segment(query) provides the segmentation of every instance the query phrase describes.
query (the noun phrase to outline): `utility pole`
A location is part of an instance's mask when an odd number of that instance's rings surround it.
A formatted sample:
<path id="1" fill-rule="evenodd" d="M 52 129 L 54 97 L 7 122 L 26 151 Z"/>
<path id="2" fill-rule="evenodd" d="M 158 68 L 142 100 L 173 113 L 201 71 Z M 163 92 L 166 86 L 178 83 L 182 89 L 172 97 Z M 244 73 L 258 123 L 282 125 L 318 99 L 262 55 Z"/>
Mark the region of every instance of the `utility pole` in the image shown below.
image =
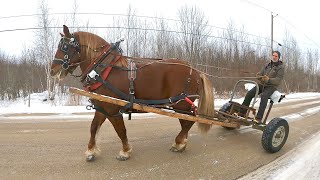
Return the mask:
<path id="1" fill-rule="evenodd" d="M 274 17 L 272 11 L 271 14 L 271 47 L 270 45 L 271 49 L 271 54 L 273 51 L 273 19 Z"/>
<path id="2" fill-rule="evenodd" d="M 273 51 L 273 21 L 274 17 L 275 17 L 279 14 L 277 14 L 274 16 L 272 11 L 271 13 L 271 47 L 270 45 L 271 49 L 271 54 Z"/>

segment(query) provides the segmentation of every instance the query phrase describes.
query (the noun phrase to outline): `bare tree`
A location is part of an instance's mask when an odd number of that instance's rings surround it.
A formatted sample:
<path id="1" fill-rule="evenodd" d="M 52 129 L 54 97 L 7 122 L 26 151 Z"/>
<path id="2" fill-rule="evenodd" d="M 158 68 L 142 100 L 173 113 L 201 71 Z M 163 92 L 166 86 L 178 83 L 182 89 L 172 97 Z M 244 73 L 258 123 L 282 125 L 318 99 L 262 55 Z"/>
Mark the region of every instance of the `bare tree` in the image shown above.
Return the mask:
<path id="1" fill-rule="evenodd" d="M 190 64 L 196 65 L 200 59 L 201 50 L 205 47 L 209 33 L 210 32 L 208 28 L 208 20 L 206 20 L 204 13 L 201 12 L 198 8 L 194 6 L 192 7 L 185 6 L 178 10 L 178 15 L 180 22 L 180 28 L 182 32 L 181 37 L 181 46 L 182 44 L 186 55 L 186 58 L 192 63 Z"/>
<path id="2" fill-rule="evenodd" d="M 320 74 L 319 73 L 319 52 L 320 51 L 316 50 L 314 52 L 314 66 L 313 64 L 314 68 L 314 76 L 312 81 L 313 83 L 313 89 L 316 91 L 318 91 L 318 79 L 320 78 L 318 78 Z"/>
<path id="3" fill-rule="evenodd" d="M 133 50 L 130 47 L 134 46 L 131 44 L 135 44 L 133 38 L 134 40 L 134 27 L 136 26 L 136 22 L 137 18 L 136 17 L 136 13 L 134 9 L 132 9 L 131 4 L 130 4 L 127 10 L 127 19 L 125 21 L 126 26 L 127 30 L 126 41 L 126 51 L 127 55 L 138 56 L 133 52 L 134 53 L 130 53 L 130 49 Z"/>
<path id="4" fill-rule="evenodd" d="M 56 83 L 55 79 L 52 79 L 50 75 L 50 70 L 52 59 L 54 55 L 54 52 L 57 40 L 55 39 L 56 35 L 50 27 L 53 23 L 53 18 L 52 20 L 49 16 L 49 10 L 47 0 L 41 0 L 39 6 L 39 10 L 41 15 L 38 20 L 38 26 L 42 28 L 42 29 L 37 31 L 35 35 L 36 36 L 35 47 L 36 47 L 37 59 L 45 65 L 45 69 L 47 81 L 46 85 L 48 93 L 48 98 L 52 100 L 53 98 L 54 100 L 55 92 L 55 88 L 54 88 Z"/>
<path id="5" fill-rule="evenodd" d="M 285 80 L 287 84 L 288 90 L 296 92 L 298 92 L 304 88 L 304 83 L 303 78 L 305 77 L 304 70 L 304 64 L 302 54 L 297 42 L 294 38 L 287 30 L 285 33 L 284 45 L 285 49 L 284 49 L 282 54 L 282 58 L 286 66 L 286 71 Z"/>
<path id="6" fill-rule="evenodd" d="M 77 2 L 77 0 L 74 0 L 73 3 L 71 18 L 71 21 L 72 27 L 78 27 L 79 25 L 77 18 L 77 16 L 76 16 L 78 11 L 78 7 L 79 9 Z M 78 31 L 81 29 L 78 28 L 74 30 Z"/>
<path id="7" fill-rule="evenodd" d="M 305 71 L 308 77 L 307 84 L 307 91 L 315 91 L 317 88 L 317 73 L 319 57 L 318 56 L 318 51 L 312 51 L 310 48 L 309 50 L 308 48 L 306 57 L 307 55 L 305 66 Z"/>
<path id="8" fill-rule="evenodd" d="M 156 19 L 155 23 L 155 27 L 158 31 L 154 34 L 155 38 L 154 37 L 155 41 L 153 46 L 154 48 L 154 55 L 159 58 L 177 57 L 177 56 L 174 52 L 175 40 L 174 36 L 171 35 L 167 30 L 169 29 L 168 25 L 164 20 L 163 18 L 159 18 L 161 19 Z"/>

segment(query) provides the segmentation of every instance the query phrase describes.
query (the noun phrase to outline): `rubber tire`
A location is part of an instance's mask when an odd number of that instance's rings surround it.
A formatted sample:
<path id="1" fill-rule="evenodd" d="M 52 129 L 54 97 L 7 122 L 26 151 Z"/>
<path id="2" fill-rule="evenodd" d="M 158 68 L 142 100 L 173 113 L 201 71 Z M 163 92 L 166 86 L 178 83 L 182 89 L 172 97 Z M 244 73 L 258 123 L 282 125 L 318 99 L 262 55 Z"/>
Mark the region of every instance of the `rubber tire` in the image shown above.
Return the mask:
<path id="1" fill-rule="evenodd" d="M 228 103 L 223 104 L 219 110 L 220 111 L 225 112 L 230 111 L 231 107 L 231 103 L 228 102 Z"/>
<path id="2" fill-rule="evenodd" d="M 228 112 L 231 108 L 231 103 L 227 102 L 229 103 L 225 103 L 219 110 L 219 111 L 224 112 Z M 229 127 L 221 126 L 227 130 L 233 130 L 237 128 Z"/>
<path id="3" fill-rule="evenodd" d="M 289 127 L 288 123 L 285 119 L 281 118 L 273 118 L 267 125 L 265 130 L 263 132 L 261 142 L 264 149 L 269 152 L 272 153 L 278 152 L 284 145 L 288 137 L 289 133 Z M 272 139 L 275 132 L 280 126 L 284 127 L 285 134 L 284 138 L 279 146 L 275 147 L 272 144 Z"/>

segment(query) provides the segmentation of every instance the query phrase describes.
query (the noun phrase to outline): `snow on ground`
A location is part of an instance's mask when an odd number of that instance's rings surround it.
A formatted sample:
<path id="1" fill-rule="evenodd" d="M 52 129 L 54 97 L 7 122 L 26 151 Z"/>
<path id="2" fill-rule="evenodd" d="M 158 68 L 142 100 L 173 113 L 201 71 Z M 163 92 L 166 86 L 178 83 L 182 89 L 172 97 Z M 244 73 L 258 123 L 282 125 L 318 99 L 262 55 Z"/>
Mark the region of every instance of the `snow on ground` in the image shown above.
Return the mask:
<path id="1" fill-rule="evenodd" d="M 43 101 L 47 96 L 46 92 L 42 93 L 35 93 L 30 96 L 30 107 L 28 107 L 28 98 L 21 98 L 15 101 L 0 101 L 0 120 L 5 117 L 13 120 L 18 120 L 20 119 L 36 121 L 49 121 L 52 119 L 57 119 L 57 117 L 63 121 L 67 119 L 77 121 L 83 119 L 89 119 L 93 116 L 89 114 L 80 115 L 75 113 L 80 113 L 95 112 L 92 110 L 88 110 L 84 107 L 88 106 L 87 98 L 83 97 L 79 102 L 83 105 L 75 106 L 69 106 L 66 104 L 70 104 L 70 98 L 75 98 L 68 95 L 59 97 L 52 101 Z M 243 179 L 316 179 L 320 179 L 320 131 L 319 133 L 290 152 L 273 162 L 265 166 L 264 166 L 242 178 Z M 320 93 L 295 93 L 286 95 L 286 98 L 280 103 L 285 103 L 287 102 L 318 98 L 320 97 Z M 320 112 L 320 107 L 315 107 L 296 114 L 292 114 L 282 117 L 290 121 L 297 119 L 301 119 L 301 116 L 308 116 Z M 146 114 L 134 115 L 132 119 L 137 119 L 142 116 L 145 118 L 155 118 L 160 115 L 149 113 Z M 215 99 L 215 108 L 217 109 L 225 103 L 229 102 L 229 99 Z M 30 114 L 39 114 L 35 116 L 24 116 L 23 113 Z M 235 101 L 241 103 L 243 98 L 238 99 L 232 99 Z M 247 127 L 241 130 L 249 130 Z M 259 102 L 255 104 L 258 106 Z"/>
<path id="2" fill-rule="evenodd" d="M 20 98 L 15 101 L 0 101 L 0 115 L 3 114 L 27 113 L 71 113 L 84 112 L 88 112 L 85 108 L 85 104 L 90 104 L 85 102 L 87 99 L 83 97 L 81 100 L 81 106 L 69 106 L 67 105 L 72 97 L 67 95 L 62 96 L 58 97 L 53 101 L 48 100 L 44 100 L 47 98 L 47 92 L 42 92 L 44 93 L 35 93 L 31 94 L 30 99 L 30 107 L 28 107 L 28 102 L 29 98 L 28 97 L 24 98 Z"/>
<path id="3" fill-rule="evenodd" d="M 239 180 L 248 180 L 246 179 L 254 180 L 258 180 L 262 179 L 273 180 L 316 180 L 320 179 L 320 140 L 319 142 L 320 136 L 320 131 L 314 135 L 308 140 L 299 145 L 298 147 L 291 150 L 291 151 L 277 159 L 271 163 L 260 168 L 255 171 L 250 173 L 245 176 L 240 178 Z"/>

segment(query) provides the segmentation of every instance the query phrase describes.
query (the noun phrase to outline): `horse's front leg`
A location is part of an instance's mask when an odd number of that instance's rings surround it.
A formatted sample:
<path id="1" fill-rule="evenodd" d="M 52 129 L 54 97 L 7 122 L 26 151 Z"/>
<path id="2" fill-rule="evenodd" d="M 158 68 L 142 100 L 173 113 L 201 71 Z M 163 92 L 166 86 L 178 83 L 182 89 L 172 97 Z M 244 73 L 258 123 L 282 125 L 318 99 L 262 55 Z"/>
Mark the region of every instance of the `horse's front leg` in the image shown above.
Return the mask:
<path id="1" fill-rule="evenodd" d="M 96 155 L 98 155 L 100 151 L 96 144 L 96 139 L 97 133 L 99 130 L 104 121 L 105 121 L 106 117 L 105 115 L 97 111 L 96 111 L 93 119 L 91 124 L 90 133 L 91 134 L 90 139 L 88 144 L 88 148 L 86 152 L 85 151 L 87 161 L 93 161 Z"/>
<path id="2" fill-rule="evenodd" d="M 109 120 L 112 124 L 114 128 L 122 142 L 122 146 L 123 146 L 118 155 L 116 158 L 117 160 L 124 161 L 130 158 L 132 150 L 132 147 L 129 145 L 126 130 L 125 125 L 123 120 L 123 116 L 122 115 L 118 115 L 120 116 L 108 117 Z"/>
<path id="3" fill-rule="evenodd" d="M 193 121 L 189 121 L 181 119 L 179 119 L 181 126 L 181 130 L 177 137 L 175 138 L 175 142 L 172 146 L 170 150 L 173 152 L 183 152 L 186 148 L 187 143 L 188 133 L 190 129 L 194 123 Z"/>

